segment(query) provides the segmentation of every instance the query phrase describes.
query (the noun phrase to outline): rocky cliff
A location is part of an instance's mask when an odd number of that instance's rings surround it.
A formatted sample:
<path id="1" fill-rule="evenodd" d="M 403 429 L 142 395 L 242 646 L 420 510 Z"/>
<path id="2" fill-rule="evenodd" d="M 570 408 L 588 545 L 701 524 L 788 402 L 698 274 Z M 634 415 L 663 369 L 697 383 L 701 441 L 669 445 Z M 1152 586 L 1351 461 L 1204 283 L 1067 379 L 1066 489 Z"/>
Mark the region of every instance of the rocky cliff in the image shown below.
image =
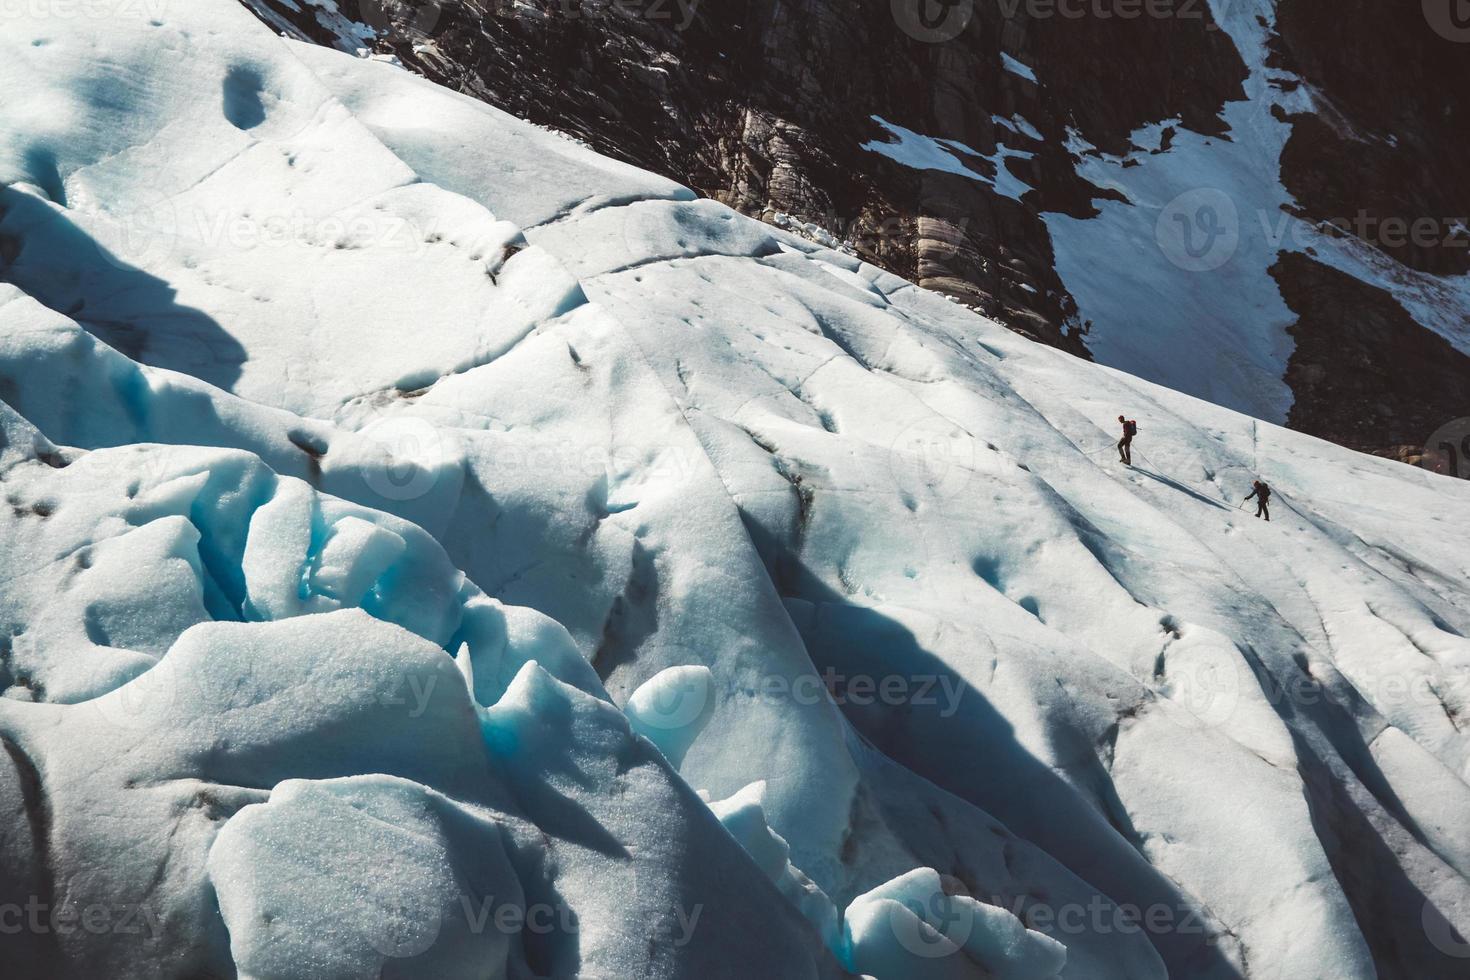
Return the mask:
<path id="1" fill-rule="evenodd" d="M 1199 396 L 1367 451 L 1403 456 L 1470 406 L 1470 285 L 1470 165 L 1458 147 L 1466 128 L 1470 32 L 1432 0 L 1407 12 L 1367 2 L 1247 0 L 893 0 L 885 2 L 746 0 L 497 0 L 244 0 L 277 30 L 332 46 L 394 55 L 413 71 L 581 139 L 600 151 L 666 175 L 739 210 L 831 243 L 1000 319 L 1018 332 Z"/>

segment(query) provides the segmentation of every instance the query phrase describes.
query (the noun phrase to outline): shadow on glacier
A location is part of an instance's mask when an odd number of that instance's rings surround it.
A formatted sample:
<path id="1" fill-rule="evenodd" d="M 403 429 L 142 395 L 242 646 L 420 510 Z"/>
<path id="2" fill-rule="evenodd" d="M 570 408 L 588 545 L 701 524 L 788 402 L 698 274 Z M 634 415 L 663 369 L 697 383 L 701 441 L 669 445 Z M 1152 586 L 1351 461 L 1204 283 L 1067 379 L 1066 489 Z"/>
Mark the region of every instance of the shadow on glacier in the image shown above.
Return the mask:
<path id="1" fill-rule="evenodd" d="M 1146 478 L 1153 480 L 1179 492 L 1183 493 L 1200 502 L 1219 509 L 1228 511 L 1232 509 L 1224 504 L 1219 500 L 1208 496 L 1186 485 L 1166 476 L 1138 467 L 1133 467 L 1132 471 Z"/>
<path id="2" fill-rule="evenodd" d="M 1249 664 L 1281 716 L 1292 739 L 1311 822 L 1372 955 L 1381 977 L 1447 977 L 1463 975 L 1463 965 L 1435 946 L 1425 927 L 1425 910 L 1438 908 L 1405 873 L 1402 860 L 1310 740 L 1303 733 L 1303 728 L 1315 728 L 1329 742 L 1342 761 L 1388 813 L 1430 850 L 1434 850 L 1390 785 L 1351 711 L 1329 699 L 1298 707 L 1255 655 L 1250 657 Z M 1355 710 L 1372 710 L 1354 690 Z"/>
<path id="3" fill-rule="evenodd" d="M 591 780 L 571 763 L 536 778 L 513 778 L 506 781 L 523 812 L 530 816 L 541 834 L 580 847 L 616 861 L 632 861 L 632 856 L 614 834 L 573 797 L 556 789 L 546 775 L 557 777 L 589 792 L 594 788 Z M 570 717 L 545 718 L 543 723 L 570 728 Z"/>
<path id="4" fill-rule="evenodd" d="M 589 546 L 601 521 L 590 494 L 579 522 L 556 510 L 554 506 L 510 488 L 496 490 L 485 486 L 474 466 L 467 466 L 463 485 L 448 526 L 438 536 L 450 558 L 481 590 L 507 604 L 533 608 L 567 627 L 579 641 L 594 641 L 605 647 L 607 638 L 597 639 L 607 626 L 608 610 L 597 603 L 600 598 L 618 604 L 624 583 L 607 583 L 597 548 Z M 631 555 L 639 588 L 634 590 L 651 604 L 658 594 L 652 558 L 646 553 Z M 605 677 L 610 662 L 622 663 L 632 655 L 620 646 L 616 652 L 606 648 L 592 658 L 594 667 Z M 631 607 L 631 600 L 620 604 L 630 618 L 642 618 L 648 611 Z M 636 642 L 650 631 L 645 627 L 627 642 Z"/>
<path id="5" fill-rule="evenodd" d="M 1145 930 L 1172 975 L 1200 980 L 1242 980 L 1242 975 L 1208 936 L 1204 921 L 1191 913 L 1199 905 L 1150 864 L 1138 851 L 1138 837 L 1094 747 L 1081 741 L 1062 749 L 1088 771 L 1074 785 L 1064 780 L 1016 740 L 1012 724 L 985 698 L 924 647 L 906 626 L 872 608 L 856 605 L 821 581 L 790 549 L 742 510 L 746 526 L 819 674 L 849 678 L 939 679 L 934 691 L 962 691 L 956 701 L 936 693 L 931 703 L 917 695 L 900 703 L 861 705 L 840 698 L 842 712 L 862 737 L 895 762 L 1002 821 L 1012 833 L 1032 842 L 1116 904 L 1144 910 L 1157 905 L 1169 909 L 1178 929 Z M 935 870 L 963 880 L 960 869 L 939 867 Z M 1065 944 L 1068 929 L 1048 930 Z"/>
<path id="6" fill-rule="evenodd" d="M 0 186 L 0 281 L 12 283 L 44 305 L 72 319 L 107 344 L 139 363 L 188 374 L 229 391 L 240 376 L 246 350 L 216 321 L 202 311 L 179 304 L 174 286 L 132 265 L 69 219 L 65 212 L 32 195 L 8 186 Z M 172 247 L 171 231 L 162 230 L 150 241 L 145 230 L 131 246 L 150 252 Z"/>

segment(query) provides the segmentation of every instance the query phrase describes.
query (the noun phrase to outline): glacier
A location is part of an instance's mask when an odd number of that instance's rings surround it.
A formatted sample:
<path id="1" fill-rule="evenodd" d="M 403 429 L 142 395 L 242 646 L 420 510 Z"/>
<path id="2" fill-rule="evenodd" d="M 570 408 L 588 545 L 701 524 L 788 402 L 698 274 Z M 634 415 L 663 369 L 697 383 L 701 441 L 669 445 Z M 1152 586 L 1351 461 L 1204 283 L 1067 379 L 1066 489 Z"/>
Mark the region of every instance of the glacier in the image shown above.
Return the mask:
<path id="1" fill-rule="evenodd" d="M 233 0 L 7 8 L 0 33 L 0 106 L 0 435 L 0 939 L 9 976 L 420 977 L 1341 978 L 1462 976 L 1470 959 L 1470 556 L 1466 484 L 1336 447 L 1050 349 L 848 255 L 762 223 L 391 65 L 277 37 Z M 1133 469 L 1114 461 L 1117 413 L 1141 420 Z M 1258 475 L 1277 491 L 1269 526 L 1240 507 Z"/>

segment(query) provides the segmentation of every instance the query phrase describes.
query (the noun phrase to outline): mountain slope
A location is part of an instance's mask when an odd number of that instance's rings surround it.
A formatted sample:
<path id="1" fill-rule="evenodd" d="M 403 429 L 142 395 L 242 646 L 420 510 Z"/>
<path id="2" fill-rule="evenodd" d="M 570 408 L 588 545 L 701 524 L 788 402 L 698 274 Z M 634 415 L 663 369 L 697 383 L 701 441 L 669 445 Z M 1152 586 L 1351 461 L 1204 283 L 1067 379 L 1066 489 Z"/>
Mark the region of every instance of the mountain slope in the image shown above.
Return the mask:
<path id="1" fill-rule="evenodd" d="M 1462 484 L 1334 447 L 1039 345 L 871 265 L 770 227 L 398 68 L 276 38 L 228 0 L 210 0 L 156 18 L 9 24 L 0 75 L 36 98 L 3 107 L 0 334 L 5 479 L 0 801 L 17 816 L 0 840 L 2 902 L 130 909 L 158 926 L 142 935 L 26 931 L 27 976 L 118 974 L 627 976 L 1452 977 L 1470 918 L 1470 841 L 1465 835 L 1470 572 L 1455 536 L 1470 503 Z M 1135 469 L 1114 463 L 1112 417 L 1141 419 Z M 1270 526 L 1237 509 L 1255 474 L 1276 487 Z"/>
<path id="2" fill-rule="evenodd" d="M 1164 0 L 1160 2 L 826 3 L 520 0 L 498 4 L 415 0 L 299 4 L 291 0 L 243 0 L 275 29 L 331 46 L 389 52 L 429 78 L 580 138 L 602 151 L 674 178 L 738 210 L 844 246 L 885 269 L 956 297 L 1022 333 L 1213 402 L 1370 452 L 1408 459 L 1470 400 L 1470 350 L 1464 330 L 1470 269 L 1470 173 L 1458 148 L 1466 124 L 1464 35 L 1443 2 L 1412 9 L 1301 0 L 1279 9 L 1274 0 Z M 1345 276 L 1344 290 L 1322 285 Z"/>

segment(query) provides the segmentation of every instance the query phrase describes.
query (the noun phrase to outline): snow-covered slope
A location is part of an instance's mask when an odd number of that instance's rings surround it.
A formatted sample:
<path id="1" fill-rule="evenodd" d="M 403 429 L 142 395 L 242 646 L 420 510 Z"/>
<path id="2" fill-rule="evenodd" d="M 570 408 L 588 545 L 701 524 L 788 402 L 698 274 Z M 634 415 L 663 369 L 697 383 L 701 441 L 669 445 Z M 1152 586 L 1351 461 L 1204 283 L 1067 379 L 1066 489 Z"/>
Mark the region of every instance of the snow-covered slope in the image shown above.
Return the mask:
<path id="1" fill-rule="evenodd" d="M 0 910 L 25 910 L 11 946 L 21 976 L 927 977 L 1437 977 L 1463 970 L 1470 919 L 1469 567 L 1458 534 L 1470 512 L 1465 485 L 1333 447 L 1044 348 L 849 256 L 812 245 L 386 64 L 280 40 L 231 0 L 196 0 L 142 16 L 9 15 L 0 36 L 0 83 L 29 97 L 0 104 L 0 473 L 8 504 L 0 517 Z M 1114 463 L 1113 417 L 1142 421 L 1133 469 Z M 1276 487 L 1271 525 L 1238 508 L 1256 474 Z"/>

